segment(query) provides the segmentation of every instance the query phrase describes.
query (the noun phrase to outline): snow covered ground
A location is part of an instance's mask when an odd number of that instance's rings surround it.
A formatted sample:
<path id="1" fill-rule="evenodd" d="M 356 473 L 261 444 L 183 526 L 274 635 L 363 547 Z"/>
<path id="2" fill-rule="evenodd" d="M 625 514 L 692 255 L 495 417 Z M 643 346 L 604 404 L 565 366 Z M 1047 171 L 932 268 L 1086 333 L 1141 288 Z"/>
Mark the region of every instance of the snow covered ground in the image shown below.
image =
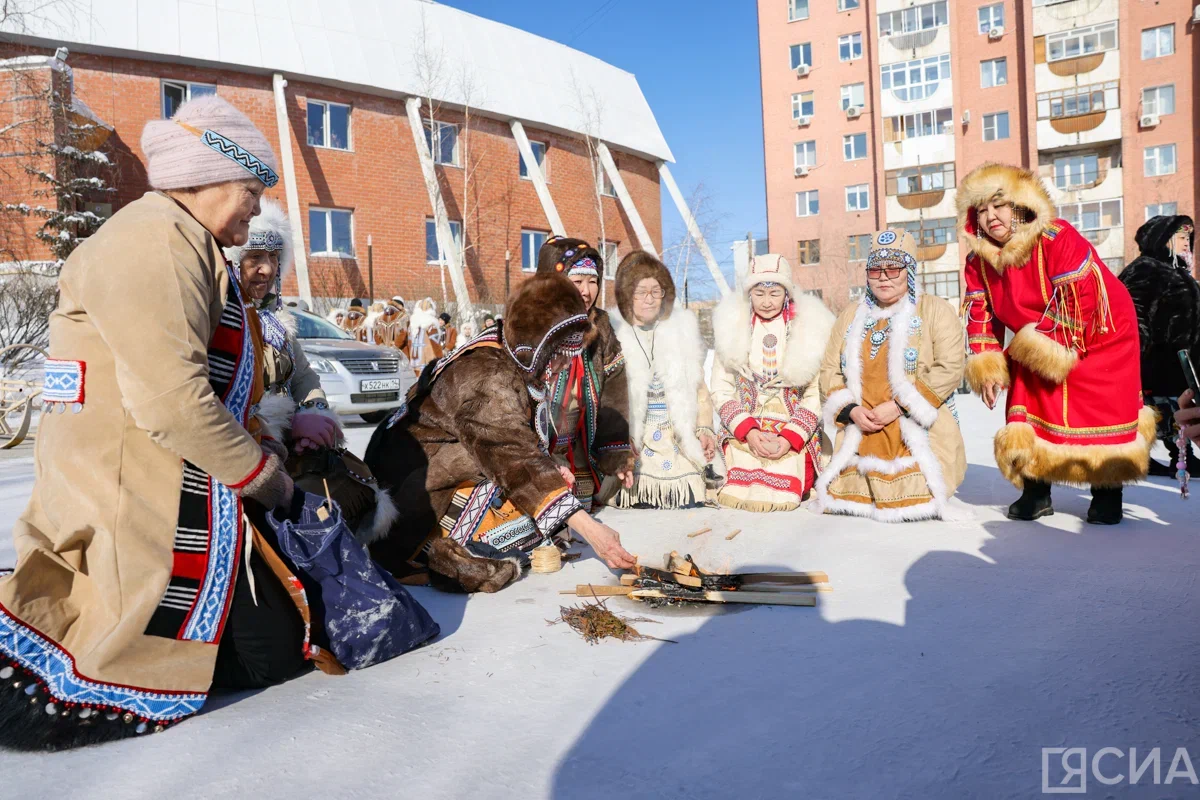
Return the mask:
<path id="1" fill-rule="evenodd" d="M 1104 775 L 1129 774 L 1128 750 L 1161 747 L 1163 781 L 1177 747 L 1187 747 L 1200 768 L 1196 679 L 1200 496 L 1185 504 L 1170 481 L 1147 482 L 1126 490 L 1126 524 L 1112 529 L 1085 525 L 1087 491 L 1056 489 L 1056 515 L 1032 524 L 1006 521 L 1001 511 L 1017 494 L 993 466 L 990 437 L 1003 418 L 960 396 L 970 469 L 959 497 L 976 517 L 970 522 L 891 525 L 801 512 L 759 516 L 731 511 L 604 512 L 630 549 L 651 564 L 672 548 L 692 553 L 700 563 L 740 569 L 825 569 L 836 589 L 816 609 L 775 607 L 654 611 L 614 599 L 612 609 L 657 620 L 639 625 L 644 633 L 677 641 L 588 645 L 564 625 L 548 626 L 563 601 L 557 591 L 586 581 L 613 582 L 606 568 L 591 558 L 551 576 L 531 575 L 499 594 L 462 597 L 415 590 L 442 626 L 442 638 L 417 652 L 345 678 L 311 674 L 269 691 L 215 697 L 200 716 L 158 736 L 68 754 L 27 756 L 0 753 L 1 796 L 12 797 L 380 797 L 453 798 L 1031 797 L 1041 793 L 1042 747 L 1120 748 L 1125 756 L 1104 758 Z M 12 562 L 10 531 L 33 483 L 29 451 L 0 460 L 0 566 Z M 1150 770 L 1136 787 L 1089 784 L 1090 796 L 1180 796 L 1199 791 L 1184 779 L 1156 788 Z M 370 427 L 351 433 L 356 447 L 365 447 Z M 684 535 L 708 524 L 714 532 L 691 540 Z M 744 529 L 731 543 L 723 534 Z"/>

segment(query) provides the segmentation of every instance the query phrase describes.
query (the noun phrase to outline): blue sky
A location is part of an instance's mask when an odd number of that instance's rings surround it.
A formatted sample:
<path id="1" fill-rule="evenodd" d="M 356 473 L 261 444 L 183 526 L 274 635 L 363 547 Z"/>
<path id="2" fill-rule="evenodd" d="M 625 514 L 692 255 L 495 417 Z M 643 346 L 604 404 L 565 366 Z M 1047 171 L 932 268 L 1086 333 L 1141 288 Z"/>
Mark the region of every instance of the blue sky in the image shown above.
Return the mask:
<path id="1" fill-rule="evenodd" d="M 635 74 L 677 161 L 671 170 L 686 197 L 702 182 L 712 201 L 712 218 L 720 221 L 709 245 L 729 276 L 732 272 L 731 242 L 752 231 L 759 238 L 766 236 L 766 220 L 761 109 L 755 4 L 744 0 L 582 0 L 569 3 L 553 0 L 442 0 L 445 4 L 521 28 L 588 53 Z M 668 246 L 680 238 L 685 226 L 663 188 L 664 240 Z"/>

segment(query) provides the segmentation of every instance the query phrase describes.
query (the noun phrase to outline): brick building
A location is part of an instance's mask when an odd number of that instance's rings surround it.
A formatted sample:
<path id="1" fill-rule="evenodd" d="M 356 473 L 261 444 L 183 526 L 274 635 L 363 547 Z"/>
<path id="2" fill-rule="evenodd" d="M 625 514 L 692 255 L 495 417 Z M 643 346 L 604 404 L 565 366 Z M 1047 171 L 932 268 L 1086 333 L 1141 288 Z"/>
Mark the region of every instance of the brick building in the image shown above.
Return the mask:
<path id="1" fill-rule="evenodd" d="M 861 292 L 867 235 L 885 226 L 907 227 L 918 240 L 924 289 L 957 302 L 964 252 L 955 231 L 954 191 L 958 179 L 986 160 L 1019 164 L 1040 174 L 1063 215 L 1093 241 L 1106 264 L 1117 272 L 1138 253 L 1133 237 L 1144 220 L 1157 213 L 1195 214 L 1200 186 L 1195 179 L 1200 50 L 1195 44 L 1200 7 L 1185 0 L 757 0 L 770 249 L 788 255 L 799 283 L 837 309 Z"/>
<path id="2" fill-rule="evenodd" d="M 424 0 L 352 3 L 353 11 L 331 3 L 319 10 L 300 0 L 246 4 L 247 12 L 231 10 L 234 4 L 197 4 L 179 0 L 113 0 L 101 20 L 81 19 L 0 41 L 0 59 L 50 54 L 65 44 L 73 95 L 112 130 L 102 148 L 114 163 L 116 191 L 109 202 L 90 205 L 100 214 L 113 212 L 148 190 L 140 136 L 146 121 L 170 115 L 180 102 L 203 93 L 217 92 L 251 117 L 280 154 L 281 181 L 271 192 L 302 225 L 305 262 L 312 297 L 366 296 L 370 262 L 375 297 L 456 297 L 445 262 L 459 258 L 472 302 L 498 305 L 533 267 L 537 247 L 560 224 L 564 232 L 604 244 L 610 272 L 630 249 L 661 244 L 660 170 L 671 154 L 634 76 L 579 52 L 516 29 Z M 33 202 L 22 169 L 6 169 L 0 187 L 7 202 Z M 455 253 L 447 253 L 432 211 L 440 193 Z M 46 258 L 45 247 L 26 230 L 25 241 L 14 247 L 24 259 Z M 528 170 L 517 143 L 522 132 L 541 170 Z M 437 177 L 437 193 L 424 180 L 421 149 Z M 284 292 L 303 295 L 294 273 Z"/>

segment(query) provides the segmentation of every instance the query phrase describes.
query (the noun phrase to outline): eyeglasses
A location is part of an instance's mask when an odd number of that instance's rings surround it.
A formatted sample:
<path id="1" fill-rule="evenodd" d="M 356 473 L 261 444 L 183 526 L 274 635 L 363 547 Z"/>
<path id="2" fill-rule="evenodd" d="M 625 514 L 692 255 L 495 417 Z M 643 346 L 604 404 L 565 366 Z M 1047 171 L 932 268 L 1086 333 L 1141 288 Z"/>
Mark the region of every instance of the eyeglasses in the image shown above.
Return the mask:
<path id="1" fill-rule="evenodd" d="M 662 300 L 666 293 L 660 288 L 649 290 L 639 290 L 634 293 L 634 298 L 640 300 L 645 300 L 649 299 Z"/>
<path id="2" fill-rule="evenodd" d="M 905 267 L 896 266 L 894 267 L 871 267 L 867 268 L 866 272 L 869 277 L 878 279 L 884 276 L 890 279 L 895 278 L 905 271 Z"/>

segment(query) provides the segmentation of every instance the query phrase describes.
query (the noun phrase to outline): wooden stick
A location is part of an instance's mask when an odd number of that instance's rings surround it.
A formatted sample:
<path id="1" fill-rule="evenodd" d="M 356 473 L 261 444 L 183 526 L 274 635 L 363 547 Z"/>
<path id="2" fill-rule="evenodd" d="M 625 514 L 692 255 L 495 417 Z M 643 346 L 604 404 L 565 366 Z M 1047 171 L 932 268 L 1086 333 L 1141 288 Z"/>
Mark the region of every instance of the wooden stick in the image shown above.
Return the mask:
<path id="1" fill-rule="evenodd" d="M 669 599 L 723 603 L 805 606 L 816 606 L 816 596 L 809 594 L 777 593 L 736 591 L 732 592 L 708 591 L 693 597 L 683 598 L 657 590 L 633 590 L 628 596 L 635 599 Z"/>
<path id="2" fill-rule="evenodd" d="M 828 583 L 828 575 L 822 571 L 814 571 L 810 572 L 785 572 L 741 573 L 742 585 L 765 583 L 808 584 Z"/>
<path id="3" fill-rule="evenodd" d="M 725 538 L 726 541 L 729 541 L 735 538 L 741 531 L 741 529 L 736 529 L 728 534 Z"/>
<path id="4" fill-rule="evenodd" d="M 634 590 L 632 586 L 614 586 L 581 584 L 576 586 L 574 590 L 561 590 L 559 594 L 587 597 L 627 596 Z"/>
<path id="5" fill-rule="evenodd" d="M 624 586 L 632 586 L 637 578 L 637 575 L 631 573 L 627 573 L 620 576 L 620 583 Z"/>
<path id="6" fill-rule="evenodd" d="M 710 527 L 706 527 L 694 532 L 687 535 L 687 538 L 695 538 L 709 532 L 713 529 Z"/>
<path id="7" fill-rule="evenodd" d="M 702 587 L 702 579 L 698 577 L 677 573 L 673 573 L 646 567 L 635 567 L 635 572 L 638 577 L 643 577 L 666 583 L 675 583 L 685 587 L 698 588 Z"/>

